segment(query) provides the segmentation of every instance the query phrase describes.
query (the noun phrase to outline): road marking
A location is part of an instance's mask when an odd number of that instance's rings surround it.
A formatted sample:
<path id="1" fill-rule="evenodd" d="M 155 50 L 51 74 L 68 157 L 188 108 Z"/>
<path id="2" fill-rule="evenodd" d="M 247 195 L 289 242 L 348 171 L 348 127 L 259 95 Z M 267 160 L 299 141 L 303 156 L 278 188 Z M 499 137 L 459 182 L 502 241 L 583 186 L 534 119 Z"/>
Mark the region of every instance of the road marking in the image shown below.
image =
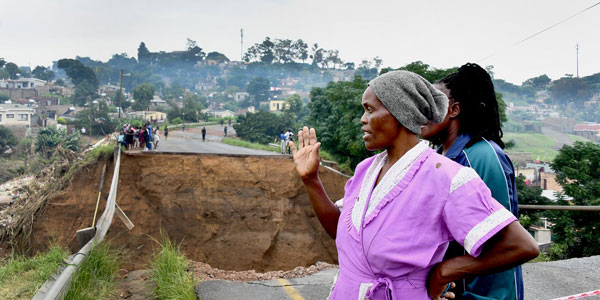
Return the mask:
<path id="1" fill-rule="evenodd" d="M 291 284 L 288 280 L 284 279 L 277 279 L 277 280 L 282 286 L 285 291 L 292 300 L 304 300 L 304 299 L 300 294 Z"/>

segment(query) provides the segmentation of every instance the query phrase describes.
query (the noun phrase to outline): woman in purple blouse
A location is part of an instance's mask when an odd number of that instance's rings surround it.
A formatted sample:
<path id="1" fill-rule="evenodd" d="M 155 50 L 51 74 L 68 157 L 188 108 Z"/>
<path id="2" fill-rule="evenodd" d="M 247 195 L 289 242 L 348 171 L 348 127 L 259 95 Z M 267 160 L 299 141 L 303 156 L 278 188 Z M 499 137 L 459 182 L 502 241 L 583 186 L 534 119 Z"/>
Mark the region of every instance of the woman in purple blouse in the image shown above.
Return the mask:
<path id="1" fill-rule="evenodd" d="M 411 72 L 395 71 L 380 76 L 371 81 L 362 98 L 364 113 L 361 119 L 364 143 L 368 150 L 386 150 L 363 161 L 356 167 L 354 176 L 346 183 L 344 198 L 334 203 L 328 197 L 318 176 L 319 158 L 318 150 L 320 146 L 314 129 L 305 127 L 298 134 L 298 149 L 291 143 L 296 168 L 308 191 L 309 197 L 320 222 L 330 236 L 336 239 L 339 262 L 339 272 L 329 299 L 402 299 L 419 300 L 453 298 L 455 294 L 444 291 L 451 282 L 470 276 L 498 272 L 521 264 L 537 256 L 539 252 L 536 242 L 519 224 L 514 216 L 492 197 L 489 190 L 473 169 L 464 167 L 433 151 L 418 137 L 422 124 L 442 122 L 447 111 L 448 99 L 423 78 Z M 469 254 L 441 262 L 450 241 L 456 241 L 466 249 Z"/>

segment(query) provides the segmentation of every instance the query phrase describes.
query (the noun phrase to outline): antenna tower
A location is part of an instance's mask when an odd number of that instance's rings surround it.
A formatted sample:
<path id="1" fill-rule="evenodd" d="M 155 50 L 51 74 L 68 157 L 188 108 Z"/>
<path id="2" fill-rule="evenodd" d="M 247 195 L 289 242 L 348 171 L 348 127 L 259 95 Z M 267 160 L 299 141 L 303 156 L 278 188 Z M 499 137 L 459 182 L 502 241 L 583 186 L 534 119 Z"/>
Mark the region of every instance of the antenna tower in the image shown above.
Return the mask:
<path id="1" fill-rule="evenodd" d="M 240 57 L 240 61 L 243 61 L 243 40 L 244 32 L 243 34 L 243 29 L 244 28 L 240 29 L 241 36 L 241 40 Z"/>
<path id="2" fill-rule="evenodd" d="M 577 42 L 576 47 L 576 75 L 578 79 L 579 77 L 579 64 L 578 60 L 579 50 L 579 46 Z"/>

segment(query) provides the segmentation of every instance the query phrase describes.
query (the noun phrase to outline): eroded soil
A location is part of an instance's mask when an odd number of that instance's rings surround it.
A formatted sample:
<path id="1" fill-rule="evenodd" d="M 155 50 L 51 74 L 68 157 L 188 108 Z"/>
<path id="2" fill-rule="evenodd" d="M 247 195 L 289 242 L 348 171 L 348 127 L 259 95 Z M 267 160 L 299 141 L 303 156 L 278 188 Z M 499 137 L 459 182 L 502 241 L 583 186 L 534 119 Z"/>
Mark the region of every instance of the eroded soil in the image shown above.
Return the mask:
<path id="1" fill-rule="evenodd" d="M 314 214 L 300 178 L 296 175 L 291 157 L 140 153 L 122 155 L 117 202 L 136 226 L 129 232 L 116 215 L 108 235 L 113 244 L 123 248 L 127 255 L 127 270 L 147 269 L 147 263 L 155 250 L 163 230 L 171 239 L 180 244 L 180 249 L 191 260 L 204 263 L 221 270 L 254 270 L 258 272 L 291 270 L 299 266 L 309 266 L 319 261 L 330 263 L 337 263 L 335 243 L 323 230 Z M 52 241 L 68 247 L 73 252 L 79 249 L 74 231 L 90 226 L 98 193 L 98 187 L 102 163 L 79 172 L 64 192 L 51 199 L 45 211 L 38 217 L 31 240 L 34 251 L 46 249 Z M 346 178 L 321 168 L 320 176 L 331 199 L 341 199 Z M 105 196 L 109 190 L 113 169 L 110 164 L 103 189 L 100 212 L 104 209 Z"/>

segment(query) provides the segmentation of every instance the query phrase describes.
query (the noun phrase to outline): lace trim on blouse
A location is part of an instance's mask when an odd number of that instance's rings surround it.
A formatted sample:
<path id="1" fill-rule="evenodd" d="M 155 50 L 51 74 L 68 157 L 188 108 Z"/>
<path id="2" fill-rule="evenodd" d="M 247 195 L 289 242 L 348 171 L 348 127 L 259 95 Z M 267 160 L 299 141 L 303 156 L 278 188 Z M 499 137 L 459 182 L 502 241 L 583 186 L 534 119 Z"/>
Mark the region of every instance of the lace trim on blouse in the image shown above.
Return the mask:
<path id="1" fill-rule="evenodd" d="M 454 192 L 455 190 L 474 179 L 479 177 L 475 170 L 469 167 L 462 167 L 456 174 L 453 178 L 451 182 L 450 189 L 450 193 Z"/>
<path id="2" fill-rule="evenodd" d="M 372 213 L 381 201 L 404 177 L 410 168 L 418 158 L 422 154 L 428 149 L 428 145 L 426 141 L 421 141 L 401 157 L 386 173 L 377 186 L 373 189 L 365 217 L 365 219 Z M 387 150 L 378 155 L 370 166 L 363 180 L 359 194 L 359 198 L 352 209 L 352 222 L 356 230 L 360 233 L 360 227 L 362 215 L 369 195 L 381 170 L 387 161 Z"/>

